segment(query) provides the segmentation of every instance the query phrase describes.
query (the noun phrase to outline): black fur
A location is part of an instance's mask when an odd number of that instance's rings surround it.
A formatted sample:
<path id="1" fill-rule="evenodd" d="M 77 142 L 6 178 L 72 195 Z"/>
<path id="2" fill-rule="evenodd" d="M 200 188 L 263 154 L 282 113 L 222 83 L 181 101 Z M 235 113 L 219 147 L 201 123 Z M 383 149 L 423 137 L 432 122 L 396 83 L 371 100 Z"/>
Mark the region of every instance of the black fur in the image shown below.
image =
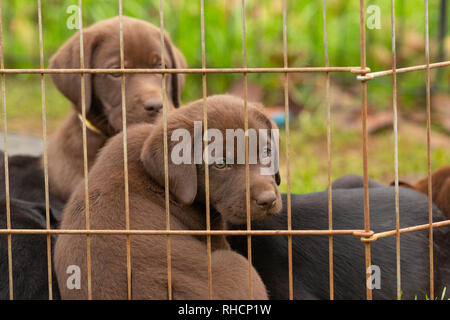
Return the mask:
<path id="1" fill-rule="evenodd" d="M 47 256 L 47 239 L 46 235 L 12 235 L 12 259 L 13 281 L 13 289 L 14 299 L 49 299 L 48 287 Z M 11 199 L 10 203 L 11 217 L 11 227 L 14 229 L 45 229 L 45 205 L 38 203 L 33 203 L 15 199 Z M 9 280 L 7 235 L 0 235 L 0 299 L 4 300 L 9 299 Z M 4 198 L 0 200 L 2 211 L 0 218 L 0 228 L 4 229 L 7 227 L 6 212 L 6 202 Z M 57 285 L 56 278 L 53 273 L 52 281 L 53 287 L 53 299 L 59 299 L 60 295 Z M 52 237 L 52 246 L 56 238 Z"/>
<path id="2" fill-rule="evenodd" d="M 329 275 L 328 236 L 293 236 L 293 286 L 295 299 L 329 299 Z M 365 274 L 364 245 L 356 236 L 338 236 L 334 237 L 334 287 L 336 299 L 365 299 Z M 253 264 L 261 276 L 268 289 L 271 299 L 288 299 L 288 243 L 287 236 L 252 236 L 252 252 Z M 428 230 L 401 234 L 401 267 L 403 299 L 424 299 L 429 292 L 429 263 Z M 300 195 L 292 194 L 292 228 L 296 230 L 318 229 L 328 229 L 328 191 Z M 373 299 L 396 299 L 396 253 L 395 236 L 379 239 L 371 245 L 372 264 L 377 265 L 381 268 L 381 290 L 373 290 Z M 363 208 L 363 188 L 333 190 L 333 229 L 364 229 Z M 371 229 L 377 232 L 395 229 L 394 187 L 378 187 L 370 189 L 370 203 Z M 436 297 L 442 293 L 444 286 L 450 287 L 450 227 L 434 228 L 435 286 Z M 428 223 L 427 197 L 410 189 L 400 188 L 400 227 L 406 227 Z M 252 229 L 259 230 L 287 229 L 286 195 L 283 194 L 283 213 L 263 222 L 252 224 Z M 247 250 L 247 237 L 230 236 L 228 239 L 234 249 L 246 256 Z M 434 205 L 433 210 L 434 221 L 444 220 L 441 212 Z"/>
<path id="3" fill-rule="evenodd" d="M 359 188 L 363 188 L 364 184 L 364 181 L 362 176 L 350 174 L 341 177 L 335 180 L 332 184 L 332 189 L 346 189 Z M 387 186 L 371 179 L 368 179 L 368 186 L 369 188 L 380 187 L 384 187 Z"/>
<path id="4" fill-rule="evenodd" d="M 9 161 L 10 204 L 11 224 L 12 229 L 46 229 L 46 217 L 44 175 L 40 165 L 40 158 L 29 156 L 10 156 Z M 13 289 L 14 299 L 48 299 L 47 248 L 47 235 L 12 235 Z M 0 235 L 0 299 L 9 299 L 9 281 L 7 235 Z M 7 219 L 4 165 L 4 154 L 0 151 L 0 228 L 6 229 L 7 225 Z M 52 229 L 57 228 L 64 203 L 57 198 L 50 194 L 50 222 Z M 57 299 L 60 297 L 55 277 L 53 283 L 53 298 Z M 53 244 L 56 237 L 52 237 Z"/>
<path id="5" fill-rule="evenodd" d="M 45 194 L 44 173 L 41 167 L 40 161 L 41 161 L 40 157 L 20 155 L 8 157 L 9 179 L 9 184 L 10 198 L 13 199 L 23 200 L 29 202 L 45 203 Z M 50 205 L 53 209 L 53 213 L 56 215 L 55 219 L 60 220 L 60 214 L 64 206 L 64 202 L 50 193 L 49 195 Z M 4 153 L 0 151 L 0 196 L 6 196 L 5 191 L 5 184 Z"/>

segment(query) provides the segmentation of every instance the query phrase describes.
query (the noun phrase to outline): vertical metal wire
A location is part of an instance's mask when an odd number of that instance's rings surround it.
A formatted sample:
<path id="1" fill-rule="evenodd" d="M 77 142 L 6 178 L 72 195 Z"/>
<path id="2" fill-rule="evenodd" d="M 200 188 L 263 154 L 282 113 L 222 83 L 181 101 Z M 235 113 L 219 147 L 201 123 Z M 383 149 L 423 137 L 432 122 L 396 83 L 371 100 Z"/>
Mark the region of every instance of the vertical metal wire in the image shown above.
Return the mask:
<path id="1" fill-rule="evenodd" d="M 330 73 L 326 71 L 326 92 L 327 114 L 327 150 L 328 172 L 328 224 L 329 230 L 333 230 L 332 207 L 332 161 L 331 140 L 332 136 L 331 123 L 331 110 L 330 87 Z M 334 271 L 333 248 L 333 237 L 331 234 L 329 237 L 329 280 L 330 300 L 334 300 Z M 322 4 L 323 12 L 323 31 L 324 43 L 325 65 L 327 67 L 329 67 L 329 57 L 328 50 L 326 14 L 326 0 L 323 0 L 323 6 Z"/>
<path id="2" fill-rule="evenodd" d="M 130 230 L 130 217 L 129 194 L 128 167 L 127 139 L 126 108 L 125 85 L 125 75 L 123 72 L 121 75 L 121 85 L 122 107 L 123 145 L 124 167 L 124 178 L 125 204 L 126 226 L 126 230 Z M 131 246 L 130 235 L 126 235 L 126 248 L 127 270 L 127 296 L 128 300 L 132 300 L 132 281 L 131 258 Z M 120 46 L 120 56 L 121 70 L 125 69 L 124 58 L 124 50 L 123 27 L 123 7 L 122 0 L 119 0 L 119 4 Z"/>
<path id="3" fill-rule="evenodd" d="M 7 125 L 6 98 L 5 79 L 5 75 L 3 72 L 1 76 L 2 107 L 3 107 L 2 113 L 3 117 L 4 137 L 4 156 L 5 178 L 6 207 L 7 229 L 11 229 L 11 222 L 10 201 L 9 178 L 8 150 L 8 143 L 7 138 L 8 134 Z M 9 296 L 10 300 L 13 300 L 13 278 L 12 259 L 11 234 L 7 234 L 8 258 L 9 287 Z M 0 67 L 4 70 L 4 60 L 3 37 L 3 32 L 2 9 L 2 0 L 0 0 Z"/>
<path id="4" fill-rule="evenodd" d="M 397 283 L 397 297 L 400 298 L 401 296 L 401 276 L 400 241 L 400 236 L 399 197 L 399 181 L 398 158 L 398 116 L 397 93 L 397 74 L 396 70 L 397 66 L 396 61 L 396 39 L 395 16 L 395 0 L 391 0 L 391 12 L 392 48 L 392 60 L 393 80 L 393 118 L 394 140 L 394 150 L 395 184 L 395 205 L 396 227 L 396 251 Z"/>
<path id="5" fill-rule="evenodd" d="M 245 168 L 246 176 L 245 180 L 246 188 L 246 204 L 247 226 L 247 230 L 251 230 L 251 223 L 250 200 L 250 187 L 249 164 L 249 145 L 248 122 L 248 105 L 247 96 L 248 92 L 247 83 L 247 73 L 245 72 L 243 73 L 244 83 L 244 120 L 245 142 Z M 245 6 L 245 0 L 241 0 L 241 7 L 242 29 L 242 41 L 243 63 L 243 68 L 247 68 L 246 38 Z M 251 236 L 249 233 L 247 236 L 248 255 L 249 281 L 249 298 L 253 300 L 252 273 L 252 257 Z"/>
<path id="6" fill-rule="evenodd" d="M 287 211 L 288 215 L 287 224 L 288 231 L 292 230 L 291 190 L 290 157 L 290 147 L 289 136 L 290 132 L 289 101 L 289 89 L 288 74 L 284 72 L 284 93 L 285 115 L 286 147 L 286 157 L 287 179 Z M 287 25 L 287 0 L 283 0 L 282 6 L 283 16 L 283 64 L 284 68 L 288 68 Z M 292 247 L 292 235 L 288 235 L 288 260 L 289 294 L 289 299 L 293 301 L 293 270 Z"/>
<path id="7" fill-rule="evenodd" d="M 86 226 L 86 230 L 90 230 L 90 213 L 88 181 L 88 169 L 87 146 L 87 138 L 86 117 L 85 84 L 85 73 L 81 73 L 81 96 L 82 118 L 83 119 L 82 128 L 84 170 L 85 192 L 85 204 Z M 88 291 L 88 299 L 92 301 L 92 292 L 91 269 L 91 242 L 90 235 L 86 233 L 87 263 L 87 269 Z M 80 68 L 85 69 L 84 58 L 83 28 L 82 15 L 82 0 L 78 0 L 79 17 L 79 22 L 80 30 L 79 28 L 80 44 Z"/>
<path id="8" fill-rule="evenodd" d="M 51 229 L 50 222 L 50 210 L 49 197 L 48 176 L 48 172 L 47 133 L 46 110 L 45 80 L 44 72 L 41 75 L 41 92 L 43 136 L 43 140 L 44 148 L 43 152 L 44 174 L 45 195 L 46 215 L 46 229 L 49 230 Z M 49 300 L 53 300 L 52 281 L 52 258 L 51 235 L 47 233 L 47 254 L 48 278 Z M 43 40 L 42 21 L 42 11 L 41 0 L 38 0 L 38 17 L 39 35 L 40 57 L 40 68 L 43 69 L 45 68 L 44 63 Z"/>
<path id="9" fill-rule="evenodd" d="M 208 231 L 211 229 L 210 214 L 210 197 L 209 174 L 209 165 L 208 152 L 204 152 L 205 158 L 204 160 L 205 164 L 205 192 L 206 214 L 206 228 Z M 202 62 L 202 69 L 206 69 L 206 60 L 205 37 L 204 5 L 204 0 L 200 0 L 201 12 L 201 40 Z M 207 115 L 207 90 L 206 73 L 202 73 L 202 82 L 203 104 L 203 123 L 204 133 L 206 133 L 208 128 Z M 211 251 L 211 236 L 207 234 L 207 248 L 208 270 L 208 295 L 209 299 L 212 299 L 212 274 Z M 208 145 L 207 138 L 204 141 L 204 148 L 206 149 Z"/>
<path id="10" fill-rule="evenodd" d="M 368 144 L 367 121 L 367 84 L 366 80 L 361 81 L 362 93 L 362 120 L 363 142 L 363 165 L 364 187 L 364 228 L 366 232 L 370 232 L 370 214 L 369 201 L 368 178 L 368 149 L 367 142 Z M 364 0 L 360 0 L 360 31 L 361 69 L 366 69 L 366 55 L 365 32 L 365 12 L 364 14 L 365 4 Z M 371 253 L 370 242 L 365 242 L 365 260 L 366 282 L 366 296 L 367 300 L 372 300 L 372 291 L 368 283 L 370 276 L 367 272 L 371 264 Z"/>
<path id="11" fill-rule="evenodd" d="M 429 228 L 429 252 L 430 274 L 430 299 L 434 301 L 434 263 L 433 240 L 433 229 L 432 222 L 433 224 L 432 211 L 432 183 L 431 160 L 431 80 L 430 61 L 429 38 L 429 27 L 428 4 L 428 0 L 425 0 L 425 36 L 426 74 L 426 97 L 427 119 L 427 158 L 428 180 L 428 206 Z"/>
<path id="12" fill-rule="evenodd" d="M 165 196 L 166 218 L 166 229 L 170 231 L 170 226 L 169 187 L 168 164 L 168 148 L 167 117 L 167 105 L 166 82 L 166 73 L 162 73 L 162 89 L 163 111 L 163 128 L 164 150 L 164 162 L 165 184 Z M 160 0 L 160 30 L 161 52 L 161 64 L 163 69 L 166 69 L 165 62 L 165 53 L 164 30 L 164 19 L 163 2 L 164 1 Z M 168 299 L 172 301 L 172 284 L 171 261 L 171 240 L 170 235 L 167 235 L 167 263 L 168 285 Z"/>

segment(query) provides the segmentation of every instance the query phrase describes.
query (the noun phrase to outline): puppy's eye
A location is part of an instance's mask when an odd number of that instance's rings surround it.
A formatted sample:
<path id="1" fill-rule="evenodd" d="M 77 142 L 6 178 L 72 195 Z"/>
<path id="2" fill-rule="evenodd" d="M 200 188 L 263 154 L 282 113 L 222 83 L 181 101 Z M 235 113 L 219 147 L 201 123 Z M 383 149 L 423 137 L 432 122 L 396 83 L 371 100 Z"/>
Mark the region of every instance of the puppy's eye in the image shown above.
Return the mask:
<path id="1" fill-rule="evenodd" d="M 111 73 L 113 74 L 109 74 L 109 76 L 116 78 L 121 76 L 123 74 L 119 73 Z"/>
<path id="2" fill-rule="evenodd" d="M 221 160 L 217 160 L 215 164 L 215 167 L 219 169 L 223 169 L 228 167 L 228 166 L 225 160 L 223 159 L 219 159 Z"/>
<path id="3" fill-rule="evenodd" d="M 159 63 L 154 67 L 157 69 L 162 69 L 163 67 L 161 63 Z M 168 67 L 166 63 L 164 67 L 166 70 Z"/>

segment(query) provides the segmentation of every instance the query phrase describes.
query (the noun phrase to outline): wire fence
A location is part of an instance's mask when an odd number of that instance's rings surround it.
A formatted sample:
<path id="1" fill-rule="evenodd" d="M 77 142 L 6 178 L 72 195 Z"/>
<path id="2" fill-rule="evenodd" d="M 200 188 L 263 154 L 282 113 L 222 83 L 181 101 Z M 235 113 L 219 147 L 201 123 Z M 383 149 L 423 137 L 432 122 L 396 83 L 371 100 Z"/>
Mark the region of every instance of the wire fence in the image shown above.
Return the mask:
<path id="1" fill-rule="evenodd" d="M 120 69 L 86 69 L 84 65 L 83 31 L 82 20 L 82 0 L 78 0 L 80 28 L 80 69 L 44 69 L 44 60 L 42 27 L 42 7 L 41 0 L 37 0 L 40 56 L 40 69 L 4 69 L 3 31 L 0 0 L 0 65 L 4 138 L 4 149 L 7 229 L 0 229 L 0 234 L 6 234 L 8 243 L 8 263 L 10 300 L 14 297 L 13 288 L 12 247 L 11 236 L 15 234 L 41 234 L 47 236 L 47 251 L 49 299 L 53 299 L 52 284 L 52 256 L 51 235 L 74 234 L 86 236 L 88 298 L 92 300 L 91 247 L 91 235 L 126 235 L 126 255 L 128 299 L 132 298 L 132 276 L 130 235 L 165 235 L 167 244 L 167 272 L 168 298 L 172 300 L 171 235 L 206 235 L 207 243 L 208 275 L 209 298 L 212 298 L 211 236 L 218 235 L 234 236 L 247 235 L 249 279 L 249 295 L 252 299 L 252 251 L 251 236 L 271 235 L 288 236 L 289 298 L 293 300 L 293 274 L 292 237 L 310 235 L 329 237 L 329 298 L 334 300 L 333 255 L 333 237 L 343 235 L 351 235 L 361 239 L 365 248 L 365 270 L 371 265 L 371 243 L 383 237 L 396 236 L 397 296 L 401 296 L 400 241 L 401 234 L 422 230 L 429 230 L 429 263 L 430 299 L 434 299 L 433 229 L 450 225 L 450 220 L 437 222 L 432 221 L 432 187 L 430 147 L 431 143 L 431 125 L 430 70 L 450 66 L 450 60 L 430 64 L 429 37 L 428 0 L 424 0 L 425 38 L 425 52 L 426 64 L 397 69 L 396 61 L 395 0 L 391 0 L 392 60 L 392 69 L 372 73 L 366 62 L 365 1 L 360 0 L 360 66 L 333 67 L 329 65 L 326 16 L 326 0 L 322 1 L 323 33 L 325 67 L 288 67 L 287 14 L 287 0 L 282 0 L 283 26 L 283 68 L 248 68 L 246 52 L 246 25 L 245 0 L 241 0 L 242 36 L 242 68 L 206 68 L 205 19 L 204 0 L 200 0 L 201 16 L 201 68 L 177 69 L 165 68 L 164 7 L 162 0 L 159 7 L 162 69 L 125 69 L 124 59 L 123 16 L 123 0 L 118 0 L 120 27 Z M 286 121 L 287 208 L 287 225 L 285 230 L 252 230 L 250 214 L 249 145 L 248 134 L 245 138 L 247 230 L 211 230 L 209 176 L 208 166 L 204 166 L 206 193 L 206 230 L 171 230 L 170 225 L 169 179 L 168 173 L 167 117 L 168 109 L 166 87 L 166 76 L 173 73 L 190 74 L 202 74 L 203 114 L 203 129 L 207 131 L 207 74 L 232 73 L 242 74 L 244 82 L 244 90 L 245 132 L 248 128 L 247 79 L 248 73 L 276 73 L 284 75 L 284 106 Z M 292 230 L 292 220 L 290 156 L 289 95 L 288 73 L 311 73 L 326 73 L 327 141 L 328 179 L 328 230 Z M 164 142 L 164 161 L 166 230 L 130 230 L 129 182 L 128 178 L 125 82 L 125 74 L 162 74 Z M 121 73 L 122 121 L 123 129 L 125 206 L 126 228 L 122 230 L 94 230 L 90 228 L 88 167 L 86 127 L 85 74 L 102 74 Z M 51 229 L 48 178 L 47 136 L 44 74 L 80 74 L 81 80 L 82 122 L 84 165 L 84 176 L 86 225 L 84 230 Z M 43 137 L 44 143 L 43 162 L 45 183 L 46 229 L 11 229 L 11 220 L 9 182 L 5 78 L 6 74 L 41 74 L 41 80 Z M 332 193 L 331 182 L 332 164 L 332 132 L 331 128 L 332 116 L 332 104 L 330 96 L 330 74 L 334 72 L 349 72 L 354 74 L 361 84 L 362 140 L 363 173 L 364 183 L 364 228 L 359 230 L 333 230 Z M 397 73 L 411 72 L 426 69 L 427 154 L 428 182 L 428 224 L 404 228 L 400 228 L 399 211 L 397 81 Z M 395 208 L 396 222 L 395 229 L 375 234 L 371 229 L 370 217 L 368 175 L 367 84 L 371 79 L 392 75 L 392 95 L 394 139 L 395 186 Z M 366 284 L 366 299 L 372 299 L 372 289 Z M 366 280 L 371 276 L 367 273 Z"/>

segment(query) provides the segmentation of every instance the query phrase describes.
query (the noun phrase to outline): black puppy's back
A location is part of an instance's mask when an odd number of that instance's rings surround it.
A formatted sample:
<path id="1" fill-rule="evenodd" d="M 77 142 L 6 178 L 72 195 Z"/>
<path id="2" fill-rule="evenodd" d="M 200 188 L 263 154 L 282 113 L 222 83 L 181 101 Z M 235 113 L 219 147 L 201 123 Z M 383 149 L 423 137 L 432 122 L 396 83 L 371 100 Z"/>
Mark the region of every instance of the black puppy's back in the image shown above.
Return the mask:
<path id="1" fill-rule="evenodd" d="M 41 167 L 39 157 L 17 155 L 8 158 L 9 180 L 10 211 L 12 228 L 19 229 L 46 229 L 46 215 L 44 173 Z M 15 299 L 48 299 L 47 250 L 46 235 L 12 235 L 13 288 Z M 9 299 L 9 281 L 7 235 L 0 235 L 0 299 Z M 0 151 L 0 228 L 6 228 L 7 223 L 4 153 Z M 49 193 L 50 224 L 53 229 L 57 227 L 64 204 L 61 200 Z M 53 299 L 60 298 L 55 278 L 53 282 Z M 52 243 L 56 239 L 52 236 Z"/>
<path id="2" fill-rule="evenodd" d="M 329 299 L 329 291 L 328 236 L 293 236 L 293 255 L 294 299 Z M 365 299 L 365 278 L 364 245 L 359 238 L 352 236 L 334 236 L 334 287 L 336 299 Z M 253 264 L 261 275 L 272 299 L 288 299 L 288 247 L 287 236 L 252 236 Z M 403 299 L 424 299 L 429 292 L 428 230 L 401 234 L 401 266 Z M 328 192 L 323 192 L 300 195 L 292 195 L 292 228 L 299 230 L 328 230 Z M 371 245 L 372 265 L 380 266 L 381 276 L 381 289 L 372 290 L 374 299 L 396 299 L 396 251 L 395 236 L 378 239 Z M 364 229 L 363 207 L 363 189 L 351 189 L 333 190 L 333 229 Z M 394 188 L 388 187 L 370 188 L 370 201 L 371 229 L 377 232 L 395 229 L 395 215 Z M 400 188 L 400 227 L 406 227 L 428 223 L 428 199 L 421 194 L 409 189 Z M 435 293 L 442 293 L 443 287 L 450 285 L 450 268 L 449 264 L 450 232 L 448 227 L 434 229 L 435 275 Z M 252 229 L 259 230 L 287 229 L 286 195 L 283 195 L 284 206 L 282 214 L 260 223 L 252 223 Z M 228 237 L 233 249 L 247 255 L 246 237 Z M 443 215 L 434 205 L 433 210 L 434 221 L 443 221 Z"/>
<path id="3" fill-rule="evenodd" d="M 46 235 L 15 234 L 11 236 L 13 280 L 13 289 L 14 299 L 49 299 L 48 289 L 47 250 L 47 244 Z M 33 203 L 15 199 L 10 199 L 11 225 L 12 229 L 46 229 L 45 216 L 45 205 L 38 203 Z M 7 243 L 7 236 L 2 234 L 0 237 L 0 299 L 4 300 L 9 299 L 8 241 Z M 6 202 L 3 197 L 0 201 L 0 206 L 2 210 L 0 217 L 0 228 L 4 229 L 7 227 L 6 210 Z M 53 285 L 53 299 L 59 299 L 59 292 L 55 278 L 53 273 L 52 281 Z M 54 242 L 54 237 L 52 237 L 52 245 Z"/>
<path id="4" fill-rule="evenodd" d="M 23 200 L 28 202 L 43 203 L 45 204 L 45 190 L 44 173 L 41 167 L 41 157 L 22 155 L 16 155 L 8 157 L 9 181 L 9 186 L 10 198 L 13 199 Z M 5 183 L 4 152 L 1 152 L 0 157 L 0 196 L 6 196 Z M 54 209 L 53 211 L 56 215 L 63 211 L 64 202 L 49 192 L 50 206 Z M 56 219 L 61 220 L 59 215 Z"/>

